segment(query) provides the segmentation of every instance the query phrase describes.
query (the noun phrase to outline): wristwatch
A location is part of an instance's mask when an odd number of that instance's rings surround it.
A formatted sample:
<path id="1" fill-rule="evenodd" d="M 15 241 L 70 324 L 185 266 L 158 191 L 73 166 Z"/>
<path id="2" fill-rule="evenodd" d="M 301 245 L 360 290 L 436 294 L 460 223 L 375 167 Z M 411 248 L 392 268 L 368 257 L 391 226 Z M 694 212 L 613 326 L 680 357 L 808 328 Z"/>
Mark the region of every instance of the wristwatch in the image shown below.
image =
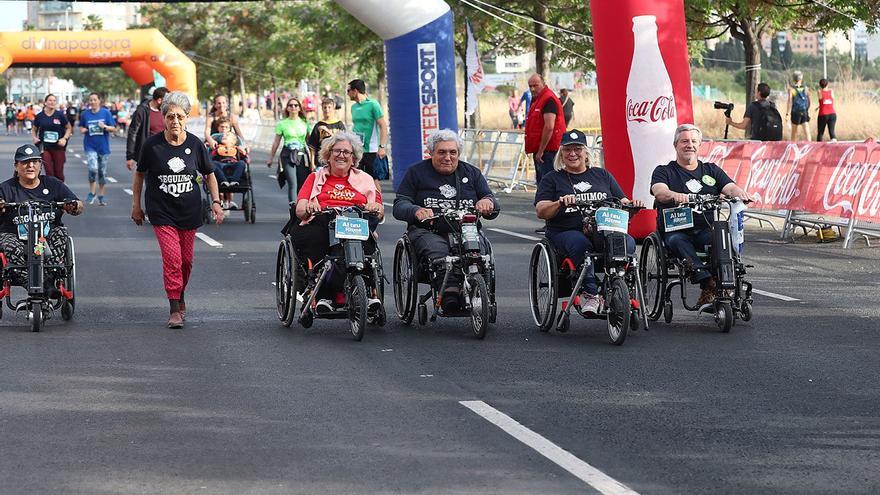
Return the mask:
<path id="1" fill-rule="evenodd" d="M 222 202 L 218 199 L 216 199 L 212 201 L 212 204 L 217 204 L 222 206 Z"/>
<path id="2" fill-rule="evenodd" d="M 380 144 L 379 146 L 378 144 L 378 148 L 385 149 L 385 145 Z"/>

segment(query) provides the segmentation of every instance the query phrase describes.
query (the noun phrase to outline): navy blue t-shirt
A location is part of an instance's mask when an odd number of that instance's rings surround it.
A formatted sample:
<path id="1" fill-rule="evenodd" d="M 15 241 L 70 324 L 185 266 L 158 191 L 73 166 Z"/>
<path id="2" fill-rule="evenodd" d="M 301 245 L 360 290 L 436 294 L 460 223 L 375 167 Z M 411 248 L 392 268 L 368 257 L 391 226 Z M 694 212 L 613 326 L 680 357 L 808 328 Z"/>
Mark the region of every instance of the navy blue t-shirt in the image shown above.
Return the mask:
<path id="1" fill-rule="evenodd" d="M 0 198 L 7 203 L 19 203 L 31 200 L 56 201 L 77 200 L 76 195 L 59 179 L 49 176 L 39 176 L 40 181 L 37 187 L 29 189 L 22 186 L 16 176 L 0 184 Z M 17 234 L 17 224 L 24 223 L 29 219 L 18 217 L 18 208 L 7 208 L 0 216 L 0 232 Z M 50 217 L 52 227 L 63 225 L 61 221 L 63 210 L 57 209 Z"/>
<path id="2" fill-rule="evenodd" d="M 604 168 L 592 167 L 579 174 L 572 174 L 564 170 L 554 170 L 543 177 L 536 192 L 534 203 L 536 206 L 539 201 L 556 201 L 566 195 L 575 194 L 578 201 L 595 201 L 610 198 L 623 199 L 625 195 L 615 178 Z M 579 210 L 575 207 L 561 208 L 553 218 L 546 220 L 546 229 L 553 231 L 578 230 L 583 229 L 583 218 Z"/>
<path id="3" fill-rule="evenodd" d="M 57 143 L 65 134 L 68 121 L 63 111 L 57 109 L 51 116 L 42 111 L 35 116 L 34 123 L 38 136 L 43 144 L 44 149 L 48 149 L 52 150 L 59 149 L 64 149 L 64 146 L 59 146 Z"/>
<path id="4" fill-rule="evenodd" d="M 494 202 L 496 211 L 499 205 L 480 170 L 461 160 L 454 174 L 443 175 L 435 170 L 430 159 L 426 159 L 409 167 L 397 190 L 394 211 L 394 217 L 411 225 L 416 223 L 415 212 L 422 207 L 435 210 L 474 207 L 478 200 L 488 197 Z"/>
<path id="5" fill-rule="evenodd" d="M 137 163 L 137 171 L 145 174 L 144 199 L 146 213 L 152 225 L 171 225 L 183 230 L 195 229 L 202 225 L 202 213 L 201 192 L 196 181 L 199 174 L 206 175 L 213 173 L 214 168 L 201 139 L 188 132 L 184 143 L 178 146 L 173 145 L 167 141 L 164 132 L 153 135 L 144 142 Z"/>
<path id="6" fill-rule="evenodd" d="M 692 194 L 708 194 L 719 195 L 724 187 L 733 182 L 723 169 L 714 163 L 698 161 L 697 168 L 691 171 L 682 167 L 675 161 L 670 161 L 667 165 L 658 165 L 652 173 L 651 186 L 659 183 L 666 184 L 670 190 L 677 193 Z M 658 211 L 658 229 L 663 219 L 662 210 L 677 206 L 674 202 L 661 203 L 655 200 L 654 208 Z M 702 215 L 694 215 L 694 229 L 708 228 L 708 220 Z"/>

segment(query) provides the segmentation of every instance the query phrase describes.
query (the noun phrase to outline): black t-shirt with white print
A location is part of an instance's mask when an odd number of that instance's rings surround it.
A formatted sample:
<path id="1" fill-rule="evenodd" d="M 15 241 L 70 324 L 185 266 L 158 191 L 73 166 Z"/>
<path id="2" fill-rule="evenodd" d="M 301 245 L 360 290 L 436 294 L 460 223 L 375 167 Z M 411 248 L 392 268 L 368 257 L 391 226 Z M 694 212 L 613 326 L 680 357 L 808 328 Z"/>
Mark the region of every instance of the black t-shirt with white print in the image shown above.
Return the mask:
<path id="1" fill-rule="evenodd" d="M 77 196 L 60 180 L 54 177 L 46 176 L 39 176 L 40 181 L 37 187 L 29 189 L 22 186 L 16 176 L 0 184 L 0 199 L 7 203 L 20 203 L 31 200 L 40 200 L 54 202 L 72 200 L 78 200 Z M 29 219 L 20 217 L 18 208 L 7 208 L 0 216 L 0 232 L 17 234 L 18 224 L 25 223 Z M 52 227 L 62 226 L 63 209 L 55 209 L 48 217 Z"/>
<path id="2" fill-rule="evenodd" d="M 137 163 L 137 171 L 145 174 L 145 210 L 152 225 L 170 225 L 185 230 L 195 229 L 202 225 L 201 200 L 201 192 L 196 181 L 199 174 L 206 175 L 213 173 L 213 165 L 201 140 L 191 133 L 187 133 L 184 143 L 178 146 L 172 145 L 166 140 L 164 132 L 152 136 L 144 142 Z"/>
<path id="3" fill-rule="evenodd" d="M 579 174 L 572 174 L 564 170 L 557 170 L 544 175 L 538 187 L 534 201 L 535 206 L 540 201 L 556 201 L 566 195 L 575 194 L 577 201 L 596 201 L 606 199 L 610 197 L 620 199 L 626 196 L 614 177 L 604 168 L 592 167 Z M 553 231 L 581 230 L 583 226 L 583 218 L 579 210 L 573 207 L 561 207 L 556 215 L 546 221 L 546 229 Z"/>
<path id="4" fill-rule="evenodd" d="M 682 167 L 675 161 L 671 161 L 666 165 L 661 165 L 656 167 L 652 174 L 651 186 L 659 183 L 666 184 L 672 192 L 688 194 L 708 194 L 719 195 L 725 186 L 733 182 L 723 169 L 714 163 L 698 161 L 697 169 L 691 171 Z M 658 211 L 658 229 L 663 221 L 662 210 L 677 206 L 674 202 L 662 203 L 655 200 L 654 208 Z M 694 229 L 700 229 L 708 227 L 708 222 L 704 215 L 694 215 Z"/>

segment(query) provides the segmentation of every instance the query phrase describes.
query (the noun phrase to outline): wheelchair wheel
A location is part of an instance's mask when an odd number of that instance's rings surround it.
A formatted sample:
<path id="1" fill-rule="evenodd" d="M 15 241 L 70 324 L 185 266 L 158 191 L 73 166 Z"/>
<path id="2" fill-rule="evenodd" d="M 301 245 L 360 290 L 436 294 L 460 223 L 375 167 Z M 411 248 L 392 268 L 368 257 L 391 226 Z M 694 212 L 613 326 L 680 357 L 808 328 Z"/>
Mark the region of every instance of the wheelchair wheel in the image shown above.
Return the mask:
<path id="1" fill-rule="evenodd" d="M 733 325 L 734 316 L 731 304 L 728 302 L 716 302 L 715 313 L 715 321 L 722 333 L 729 333 Z"/>
<path id="2" fill-rule="evenodd" d="M 393 292 L 397 316 L 406 324 L 410 324 L 415 317 L 418 293 L 418 268 L 415 264 L 415 256 L 406 237 L 403 237 L 397 241 L 393 259 Z"/>
<path id="3" fill-rule="evenodd" d="M 554 326 L 556 313 L 559 287 L 557 281 L 558 272 L 555 251 L 548 241 L 542 240 L 534 246 L 529 263 L 529 301 L 534 323 L 543 332 L 547 332 Z"/>
<path id="4" fill-rule="evenodd" d="M 643 292 L 645 305 L 644 309 L 649 320 L 658 321 L 662 311 L 665 316 L 665 294 L 668 277 L 665 253 L 660 237 L 655 233 L 651 233 L 644 241 L 642 246 L 639 267 L 639 275 L 643 285 Z"/>
<path id="5" fill-rule="evenodd" d="M 483 339 L 487 333 L 490 317 L 490 306 L 488 288 L 485 280 L 481 274 L 476 274 L 472 277 L 469 297 L 472 327 L 474 334 L 477 339 Z"/>
<path id="6" fill-rule="evenodd" d="M 34 301 L 31 306 L 31 314 L 30 312 L 32 331 L 35 332 L 40 332 L 44 322 L 43 317 L 43 304 L 39 301 Z"/>
<path id="7" fill-rule="evenodd" d="M 64 287 L 74 296 L 70 299 L 66 299 L 62 304 L 61 309 L 62 320 L 67 321 L 71 320 L 75 311 L 76 279 L 76 274 L 75 251 L 73 240 L 69 237 L 65 256 L 66 268 L 66 275 L 64 281 Z"/>
<path id="8" fill-rule="evenodd" d="M 629 290 L 623 279 L 618 277 L 611 282 L 606 303 L 608 307 L 607 320 L 607 325 L 610 342 L 615 345 L 621 345 L 626 339 L 629 327 L 630 317 L 632 311 L 631 306 Z"/>
<path id="9" fill-rule="evenodd" d="M 251 191 L 247 191 L 242 194 L 242 201 L 241 208 L 244 213 L 244 217 L 245 221 L 250 223 L 250 213 Z"/>
<path id="10" fill-rule="evenodd" d="M 290 327 L 294 319 L 296 300 L 296 276 L 298 272 L 296 265 L 297 261 L 289 239 L 285 238 L 281 242 L 279 246 L 276 263 L 276 303 L 277 315 L 279 319 L 285 327 Z"/>
<path id="11" fill-rule="evenodd" d="M 361 341 L 364 335 L 366 325 L 367 313 L 367 294 L 366 285 L 362 276 L 356 275 L 350 279 L 347 294 L 348 317 L 350 325 L 350 330 L 353 337 L 356 341 Z"/>

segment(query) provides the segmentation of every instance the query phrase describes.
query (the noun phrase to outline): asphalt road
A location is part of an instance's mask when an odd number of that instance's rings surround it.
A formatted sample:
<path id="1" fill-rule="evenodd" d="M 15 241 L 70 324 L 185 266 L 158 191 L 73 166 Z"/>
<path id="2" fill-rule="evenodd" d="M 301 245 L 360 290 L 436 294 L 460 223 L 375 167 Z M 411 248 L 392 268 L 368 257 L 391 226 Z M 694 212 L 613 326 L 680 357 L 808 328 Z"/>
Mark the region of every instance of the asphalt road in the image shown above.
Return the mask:
<path id="1" fill-rule="evenodd" d="M 880 312 L 878 308 L 877 249 L 842 250 L 839 244 L 775 243 L 773 231 L 749 228 L 746 249 L 756 287 L 777 297 L 756 295 L 753 320 L 721 335 L 710 319 L 678 311 L 671 325 L 657 322 L 649 332 L 632 333 L 622 347 L 609 346 L 602 321 L 574 320 L 569 334 L 538 333 L 527 310 L 527 263 L 533 240 L 488 230 L 498 261 L 498 321 L 484 341 L 473 340 L 466 320 L 442 319 L 425 327 L 405 326 L 392 317 L 384 329 L 369 328 L 363 342 L 352 342 L 344 322 L 320 320 L 309 330 L 282 327 L 275 317 L 273 273 L 280 228 L 287 217 L 285 198 L 265 166 L 265 154 L 254 154 L 257 224 L 245 224 L 240 214 L 200 230 L 223 245 L 219 249 L 197 239 L 195 269 L 187 294 L 189 319 L 185 330 L 166 330 L 167 305 L 162 288 L 160 252 L 150 229 L 130 222 L 130 174 L 124 167 L 123 141 L 114 139 L 107 207 L 88 206 L 84 216 L 66 219 L 77 245 L 78 299 L 74 321 L 50 320 L 42 334 L 31 333 L 24 318 L 6 309 L 0 327 L 0 493 L 139 493 L 610 493 L 624 485 L 636 493 L 863 494 L 880 493 Z M 501 195 L 504 213 L 486 226 L 530 236 L 538 225 L 526 194 Z M 81 149 L 68 152 L 68 184 L 83 198 L 88 190 Z M 387 266 L 403 225 L 391 219 L 379 228 Z M 11 176 L 12 151 L 25 138 L 0 137 L 0 152 Z M 483 418 L 460 401 L 480 401 L 491 407 Z M 390 291 L 385 306 L 394 315 Z"/>

